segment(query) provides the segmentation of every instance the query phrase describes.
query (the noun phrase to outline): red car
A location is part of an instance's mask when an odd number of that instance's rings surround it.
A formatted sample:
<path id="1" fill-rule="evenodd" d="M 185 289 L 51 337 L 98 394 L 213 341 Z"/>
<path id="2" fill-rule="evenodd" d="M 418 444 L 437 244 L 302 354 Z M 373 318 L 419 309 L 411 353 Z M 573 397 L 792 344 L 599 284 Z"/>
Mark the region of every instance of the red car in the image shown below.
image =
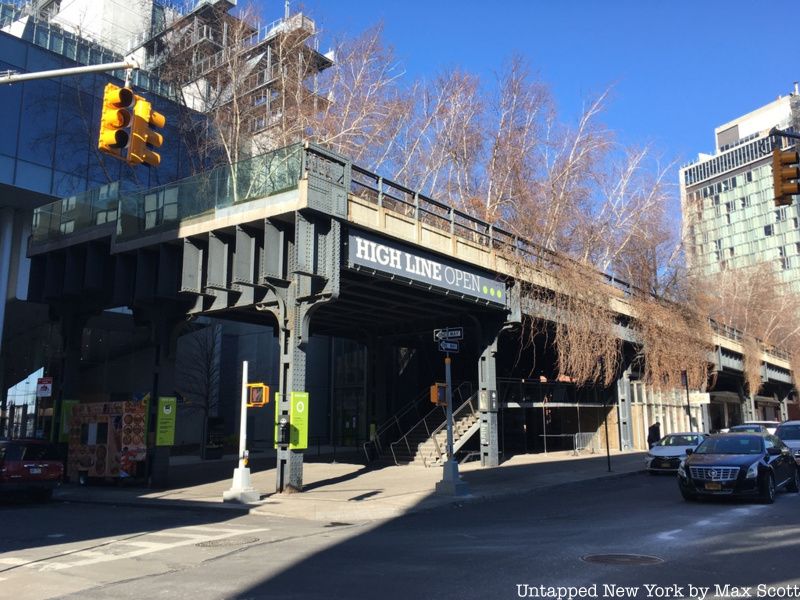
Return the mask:
<path id="1" fill-rule="evenodd" d="M 57 446 L 41 440 L 20 440 L 0 440 L 0 498 L 16 492 L 29 493 L 40 499 L 45 500 L 50 498 L 54 489 L 60 484 L 63 478 L 63 461 Z"/>

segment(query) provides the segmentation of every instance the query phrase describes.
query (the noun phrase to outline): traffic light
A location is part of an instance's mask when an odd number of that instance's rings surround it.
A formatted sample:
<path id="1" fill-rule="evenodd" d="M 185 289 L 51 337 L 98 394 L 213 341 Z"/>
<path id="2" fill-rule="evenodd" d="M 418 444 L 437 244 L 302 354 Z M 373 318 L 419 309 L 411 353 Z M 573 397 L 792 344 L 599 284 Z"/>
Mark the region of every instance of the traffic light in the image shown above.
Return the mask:
<path id="1" fill-rule="evenodd" d="M 446 383 L 435 383 L 430 386 L 430 401 L 434 404 L 440 406 L 446 406 L 447 402 L 446 395 Z"/>
<path id="2" fill-rule="evenodd" d="M 772 167 L 773 171 L 774 201 L 776 207 L 792 205 L 792 195 L 800 194 L 800 161 L 800 157 L 795 149 L 785 150 L 781 150 L 776 147 L 773 151 Z"/>
<path id="3" fill-rule="evenodd" d="M 269 403 L 269 399 L 270 387 L 262 383 L 247 383 L 248 393 L 248 398 L 247 407 L 262 407 Z"/>
<path id="4" fill-rule="evenodd" d="M 153 110 L 151 103 L 137 94 L 134 109 L 134 116 L 131 131 L 131 138 L 127 158 L 128 165 L 135 166 L 141 164 L 156 167 L 161 163 L 161 156 L 151 148 L 159 148 L 163 143 L 163 136 L 152 128 L 163 128 L 166 121 L 164 115 Z"/>
<path id="5" fill-rule="evenodd" d="M 122 150 L 128 146 L 130 137 L 129 129 L 132 119 L 132 113 L 131 108 L 134 102 L 134 93 L 130 88 L 122 87 L 109 83 L 105 86 L 98 142 L 98 149 L 117 158 L 123 159 Z"/>

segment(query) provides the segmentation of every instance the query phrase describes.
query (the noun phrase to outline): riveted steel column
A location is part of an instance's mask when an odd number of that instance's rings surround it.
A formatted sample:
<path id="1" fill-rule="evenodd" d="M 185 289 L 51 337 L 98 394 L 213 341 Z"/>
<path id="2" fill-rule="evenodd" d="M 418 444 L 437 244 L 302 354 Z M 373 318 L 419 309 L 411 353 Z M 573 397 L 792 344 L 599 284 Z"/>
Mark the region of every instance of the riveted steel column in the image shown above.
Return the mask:
<path id="1" fill-rule="evenodd" d="M 498 402 L 496 371 L 497 336 L 484 348 L 479 359 L 479 390 L 478 401 L 480 412 L 480 432 L 481 466 L 486 467 L 494 467 L 499 465 Z"/>

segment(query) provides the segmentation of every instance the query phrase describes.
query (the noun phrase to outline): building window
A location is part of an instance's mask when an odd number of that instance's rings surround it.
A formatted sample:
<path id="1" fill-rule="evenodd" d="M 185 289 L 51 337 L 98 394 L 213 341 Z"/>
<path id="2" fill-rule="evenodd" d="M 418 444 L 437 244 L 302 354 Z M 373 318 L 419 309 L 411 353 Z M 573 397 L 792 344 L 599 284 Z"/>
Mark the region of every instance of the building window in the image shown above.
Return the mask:
<path id="1" fill-rule="evenodd" d="M 786 218 L 786 214 L 785 209 L 786 208 L 782 207 L 775 211 L 775 218 L 776 222 L 780 222 L 785 220 Z"/>
<path id="2" fill-rule="evenodd" d="M 773 226 L 771 225 L 768 225 L 764 226 L 764 235 L 767 236 L 771 236 L 773 233 Z"/>

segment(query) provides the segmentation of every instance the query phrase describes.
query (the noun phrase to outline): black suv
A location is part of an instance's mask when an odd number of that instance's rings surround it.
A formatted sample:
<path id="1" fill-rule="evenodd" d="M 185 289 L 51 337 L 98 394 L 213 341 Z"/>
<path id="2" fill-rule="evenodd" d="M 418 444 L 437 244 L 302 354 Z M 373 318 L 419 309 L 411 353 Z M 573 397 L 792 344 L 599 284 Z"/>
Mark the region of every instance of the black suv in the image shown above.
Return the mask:
<path id="1" fill-rule="evenodd" d="M 791 451 L 780 439 L 771 434 L 745 433 L 727 433 L 708 437 L 693 451 L 687 451 L 687 457 L 678 468 L 678 481 L 680 492 L 685 500 L 690 501 L 702 496 L 731 496 L 738 495 L 759 497 L 765 504 L 774 502 L 776 490 L 782 487 L 791 492 L 800 492 L 800 476 Z"/>

